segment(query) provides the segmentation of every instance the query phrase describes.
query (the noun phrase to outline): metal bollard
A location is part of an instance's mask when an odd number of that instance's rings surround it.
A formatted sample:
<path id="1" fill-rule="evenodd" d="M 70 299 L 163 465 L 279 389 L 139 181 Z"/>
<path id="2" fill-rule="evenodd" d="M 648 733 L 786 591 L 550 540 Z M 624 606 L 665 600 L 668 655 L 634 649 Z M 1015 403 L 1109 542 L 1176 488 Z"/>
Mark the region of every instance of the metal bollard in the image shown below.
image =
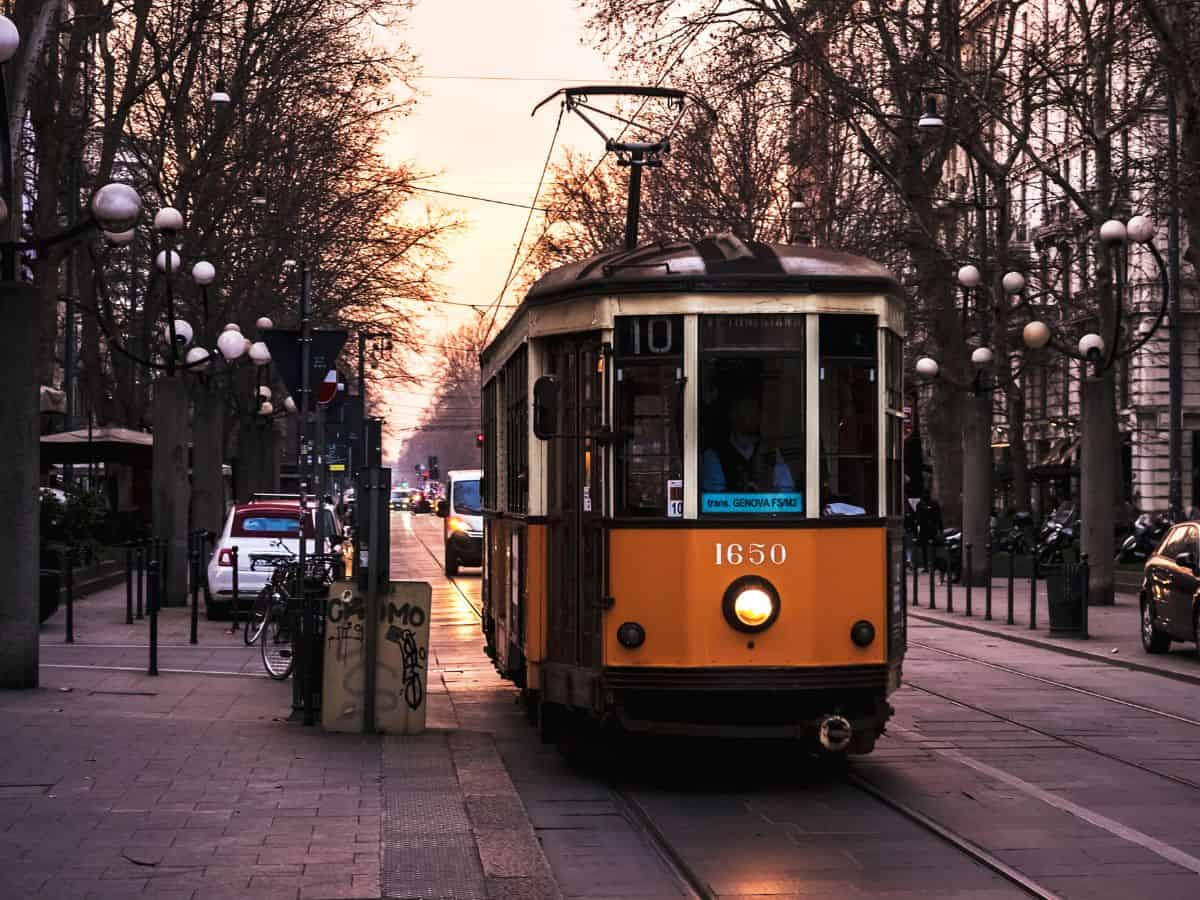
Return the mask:
<path id="1" fill-rule="evenodd" d="M 965 607 L 965 613 L 967 617 L 971 617 L 973 612 L 972 605 L 972 592 L 973 570 L 972 546 L 968 543 L 964 545 L 965 553 L 965 567 L 964 569 L 966 590 Z"/>
<path id="2" fill-rule="evenodd" d="M 1085 639 L 1089 637 L 1089 584 L 1090 568 L 1087 554 L 1081 554 L 1080 561 L 1080 577 L 1082 581 L 1083 596 L 1082 600 L 1083 604 L 1082 611 L 1082 632 Z"/>
<path id="3" fill-rule="evenodd" d="M 133 554 L 132 545 L 127 542 L 126 547 L 126 624 L 133 624 Z"/>
<path id="4" fill-rule="evenodd" d="M 1008 593 L 1007 616 L 1007 625 L 1014 625 L 1014 586 L 1015 556 L 1011 552 L 1008 557 L 1009 566 L 1008 569 Z"/>
<path id="5" fill-rule="evenodd" d="M 147 567 L 147 609 L 149 621 L 149 663 L 148 674 L 152 676 L 158 676 L 158 617 L 160 596 L 159 591 L 160 587 L 159 564 L 157 559 L 151 559 Z"/>
<path id="6" fill-rule="evenodd" d="M 985 621 L 992 621 L 992 582 L 993 570 L 992 565 L 993 555 L 990 541 L 986 546 L 985 550 L 986 554 L 986 578 L 985 601 Z"/>
<path id="7" fill-rule="evenodd" d="M 238 557 L 238 546 L 231 547 L 232 577 L 231 623 L 229 633 L 232 634 L 237 632 L 238 614 L 240 601 L 239 588 Z"/>
<path id="8" fill-rule="evenodd" d="M 192 532 L 189 537 L 189 555 L 191 562 L 190 571 L 191 605 L 190 636 L 189 643 L 194 645 L 198 643 L 198 611 L 200 580 L 199 572 L 201 560 L 199 544 L 200 532 Z"/>
<path id="9" fill-rule="evenodd" d="M 74 643 L 74 622 L 73 617 L 74 583 L 74 547 L 68 547 L 66 553 L 64 574 L 65 578 L 66 608 L 65 643 Z"/>
<path id="10" fill-rule="evenodd" d="M 144 619 L 144 593 L 146 566 L 146 555 L 144 542 L 139 542 L 135 549 L 136 581 L 136 618 L 140 620 Z"/>
<path id="11" fill-rule="evenodd" d="M 1031 579 L 1030 584 L 1030 613 L 1029 630 L 1035 630 L 1037 626 L 1036 615 L 1037 588 L 1038 568 L 1038 559 L 1036 555 L 1032 559 Z"/>
<path id="12" fill-rule="evenodd" d="M 916 554 L 916 548 L 914 545 L 911 563 L 912 563 L 912 605 L 915 607 L 919 606 L 919 567 Z"/>
<path id="13" fill-rule="evenodd" d="M 936 609 L 934 576 L 934 570 L 928 567 L 927 572 L 928 580 L 929 598 L 928 609 Z"/>
<path id="14" fill-rule="evenodd" d="M 946 609 L 948 613 L 953 613 L 954 609 L 953 598 L 953 583 L 949 552 L 947 555 L 947 565 L 945 573 L 946 597 Z"/>

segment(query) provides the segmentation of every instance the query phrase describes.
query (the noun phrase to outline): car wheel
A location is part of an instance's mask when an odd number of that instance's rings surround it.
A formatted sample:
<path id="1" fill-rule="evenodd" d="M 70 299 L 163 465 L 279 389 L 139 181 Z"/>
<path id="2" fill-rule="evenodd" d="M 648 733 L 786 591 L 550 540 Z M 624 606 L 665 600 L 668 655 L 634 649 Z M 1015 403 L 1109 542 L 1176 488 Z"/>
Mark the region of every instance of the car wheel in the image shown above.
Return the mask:
<path id="1" fill-rule="evenodd" d="M 1171 643 L 1170 637 L 1155 626 L 1154 622 L 1153 607 L 1151 602 L 1143 598 L 1141 605 L 1141 637 L 1144 650 L 1149 653 L 1158 654 L 1167 652 Z"/>
<path id="2" fill-rule="evenodd" d="M 459 562 L 456 554 L 448 547 L 445 550 L 445 565 L 444 567 L 446 576 L 456 576 L 459 572 Z"/>

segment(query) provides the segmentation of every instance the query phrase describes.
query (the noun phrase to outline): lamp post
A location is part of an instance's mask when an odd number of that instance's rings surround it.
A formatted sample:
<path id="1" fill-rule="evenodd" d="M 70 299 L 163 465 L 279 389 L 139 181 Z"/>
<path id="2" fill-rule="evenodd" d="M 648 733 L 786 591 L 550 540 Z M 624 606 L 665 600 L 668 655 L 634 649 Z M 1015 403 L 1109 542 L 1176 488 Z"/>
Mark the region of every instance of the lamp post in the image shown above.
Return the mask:
<path id="1" fill-rule="evenodd" d="M 364 469 L 367 465 L 367 401 L 365 372 L 366 368 L 366 346 L 368 339 L 377 341 L 375 349 L 377 353 L 382 350 L 391 351 L 390 335 L 383 332 L 372 332 L 364 330 L 358 333 L 358 382 L 359 402 L 361 410 L 361 419 L 358 430 L 358 469 Z"/>
<path id="2" fill-rule="evenodd" d="M 1112 417 L 1115 409 L 1112 380 L 1106 374 L 1118 360 L 1134 354 L 1152 338 L 1165 319 L 1171 296 L 1171 285 L 1167 267 L 1154 241 L 1155 225 L 1147 216 L 1135 216 L 1125 223 L 1113 218 L 1101 224 L 1098 235 L 1103 252 L 1110 255 L 1116 278 L 1116 311 L 1108 339 L 1096 332 L 1087 332 L 1074 342 L 1066 335 L 1056 334 L 1049 324 L 1036 317 L 1023 327 L 1022 338 L 1029 350 L 1049 348 L 1083 363 L 1080 401 L 1081 545 L 1089 560 L 1089 604 L 1110 606 L 1114 600 L 1114 524 L 1113 485 L 1120 482 Z M 1150 327 L 1138 327 L 1127 342 L 1123 311 L 1126 282 L 1126 247 L 1132 242 L 1148 249 L 1158 269 L 1162 298 L 1156 319 Z"/>
<path id="3" fill-rule="evenodd" d="M 0 239 L 0 330 L 8 344 L 0 368 L 4 389 L 0 394 L 0 423 L 8 469 L 0 484 L 0 507 L 5 511 L 0 524 L 0 570 L 5 573 L 6 587 L 0 600 L 0 688 L 28 688 L 38 686 L 39 597 L 39 533 L 38 486 L 40 466 L 39 399 L 40 338 L 38 332 L 40 291 L 20 279 L 18 261 L 21 251 L 41 252 L 51 246 L 81 238 L 96 227 L 120 232 L 133 227 L 141 212 L 141 198 L 131 186 L 107 183 L 92 196 L 88 216 L 58 234 L 21 241 L 17 228 L 22 203 L 15 193 L 14 158 L 5 68 L 20 47 L 20 34 L 10 19 L 0 15 Z"/>

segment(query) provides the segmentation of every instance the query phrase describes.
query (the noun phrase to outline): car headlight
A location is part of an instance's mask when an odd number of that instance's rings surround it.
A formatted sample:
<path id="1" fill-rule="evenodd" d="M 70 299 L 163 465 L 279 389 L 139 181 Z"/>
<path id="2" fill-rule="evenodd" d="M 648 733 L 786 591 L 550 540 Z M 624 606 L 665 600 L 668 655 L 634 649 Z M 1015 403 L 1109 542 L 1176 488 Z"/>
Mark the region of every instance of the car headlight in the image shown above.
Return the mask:
<path id="1" fill-rule="evenodd" d="M 770 582 L 760 576 L 748 575 L 737 579 L 726 589 L 722 603 L 723 613 L 728 624 L 736 630 L 749 633 L 761 632 L 771 626 L 779 615 L 781 605 L 778 592 Z"/>

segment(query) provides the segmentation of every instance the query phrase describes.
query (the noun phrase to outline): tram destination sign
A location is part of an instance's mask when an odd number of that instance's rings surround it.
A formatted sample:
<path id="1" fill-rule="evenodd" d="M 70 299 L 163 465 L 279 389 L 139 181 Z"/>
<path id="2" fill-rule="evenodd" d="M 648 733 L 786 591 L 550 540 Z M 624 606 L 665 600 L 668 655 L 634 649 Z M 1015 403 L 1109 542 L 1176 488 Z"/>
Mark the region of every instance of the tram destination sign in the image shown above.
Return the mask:
<path id="1" fill-rule="evenodd" d="M 752 493 L 706 493 L 702 494 L 701 512 L 708 513 L 747 514 L 752 513 L 770 513 L 799 514 L 804 512 L 802 494 L 797 492 Z"/>

